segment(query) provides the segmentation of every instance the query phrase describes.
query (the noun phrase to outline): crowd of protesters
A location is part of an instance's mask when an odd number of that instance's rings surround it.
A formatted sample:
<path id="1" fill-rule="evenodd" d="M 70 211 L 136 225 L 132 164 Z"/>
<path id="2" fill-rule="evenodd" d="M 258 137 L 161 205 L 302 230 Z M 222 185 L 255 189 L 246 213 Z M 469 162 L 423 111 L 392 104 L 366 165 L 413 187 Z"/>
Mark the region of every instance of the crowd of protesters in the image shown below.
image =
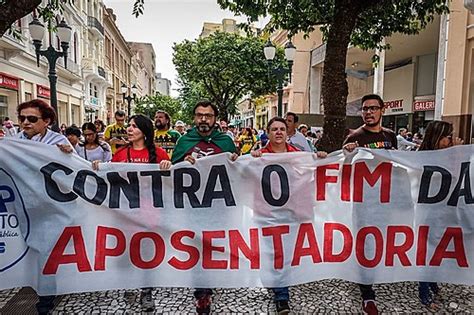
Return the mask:
<path id="1" fill-rule="evenodd" d="M 321 148 L 322 130 L 311 130 L 306 124 L 299 124 L 299 116 L 289 111 L 284 117 L 273 117 L 265 128 L 238 128 L 224 120 L 218 121 L 219 113 L 217 107 L 209 101 L 202 101 L 195 104 L 193 126 L 187 126 L 181 121 L 172 122 L 172 118 L 167 112 L 159 110 L 152 119 L 140 114 L 127 118 L 125 112 L 118 110 L 114 116 L 114 123 L 107 126 L 100 120 L 84 123 L 81 127 L 61 125 L 60 132 L 54 132 L 49 128 L 56 120 L 56 114 L 51 106 L 40 100 L 34 100 L 20 104 L 17 109 L 19 126 L 7 117 L 3 120 L 1 136 L 12 137 L 54 145 L 67 154 L 77 154 L 84 159 L 92 162 L 93 169 L 99 169 L 100 163 L 111 162 L 134 163 L 156 163 L 160 169 L 169 169 L 171 165 L 183 161 L 195 164 L 199 158 L 226 152 L 231 153 L 230 160 L 236 160 L 239 156 L 248 155 L 258 158 L 265 154 L 302 151 L 311 152 L 318 158 L 325 158 L 326 154 Z M 343 152 L 351 152 L 358 147 L 392 150 L 437 150 L 464 143 L 453 132 L 453 127 L 449 122 L 433 121 L 428 124 L 424 137 L 420 134 L 411 135 L 404 127 L 399 130 L 397 136 L 393 130 L 382 127 L 381 122 L 385 109 L 383 101 L 377 94 L 363 96 L 361 114 L 364 124 L 358 128 L 350 131 L 342 146 Z M 436 283 L 419 282 L 419 295 L 421 303 L 432 308 L 436 308 L 436 296 L 440 293 Z M 371 285 L 360 284 L 363 312 L 370 314 L 378 314 L 375 298 L 375 292 Z M 196 311 L 201 314 L 210 313 L 213 289 L 196 288 L 194 295 L 196 299 Z M 278 313 L 283 314 L 290 312 L 289 294 L 288 288 L 273 288 Z M 147 312 L 155 308 L 150 288 L 144 288 L 142 292 L 142 305 Z M 44 296 L 39 299 L 37 309 L 40 314 L 46 314 L 52 307 L 53 296 Z"/>

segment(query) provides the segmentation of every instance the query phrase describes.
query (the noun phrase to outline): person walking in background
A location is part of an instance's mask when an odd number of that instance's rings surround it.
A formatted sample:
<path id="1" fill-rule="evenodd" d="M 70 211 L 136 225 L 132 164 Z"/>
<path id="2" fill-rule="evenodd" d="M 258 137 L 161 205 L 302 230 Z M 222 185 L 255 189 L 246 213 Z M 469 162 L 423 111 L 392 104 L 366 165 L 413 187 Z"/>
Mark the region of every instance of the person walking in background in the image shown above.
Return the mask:
<path id="1" fill-rule="evenodd" d="M 181 135 L 185 134 L 186 132 L 186 126 L 183 121 L 179 120 L 175 122 L 174 129 Z"/>
<path id="2" fill-rule="evenodd" d="M 104 140 L 104 132 L 106 127 L 103 121 L 99 119 L 96 119 L 94 122 L 95 128 L 96 126 L 97 133 L 99 137 L 99 140 Z"/>
<path id="3" fill-rule="evenodd" d="M 125 112 L 121 110 L 115 111 L 115 123 L 111 125 L 107 126 L 104 132 L 104 140 L 111 145 L 112 153 L 113 155 L 119 148 L 124 147 L 127 143 L 126 139 L 127 135 L 127 129 L 125 125 Z"/>
<path id="4" fill-rule="evenodd" d="M 76 148 L 78 155 L 89 161 L 93 161 L 98 160 L 102 162 L 107 162 L 111 161 L 112 157 L 111 149 L 109 144 L 104 141 L 100 141 L 98 133 L 96 127 L 96 125 L 90 122 L 82 124 L 82 134 L 84 138 L 84 142 L 79 144 Z"/>
<path id="5" fill-rule="evenodd" d="M 10 137 L 15 136 L 18 132 L 17 128 L 9 117 L 5 117 L 5 118 L 2 125 L 2 129 L 5 137 Z"/>
<path id="6" fill-rule="evenodd" d="M 81 142 L 81 130 L 75 126 L 69 126 L 71 127 L 67 127 L 64 134 L 67 138 L 77 153 L 77 149 L 79 145 Z"/>
<path id="7" fill-rule="evenodd" d="M 309 152 L 314 152 L 304 135 L 297 130 L 298 120 L 299 122 L 299 117 L 295 113 L 291 112 L 287 112 L 285 118 L 288 128 L 287 132 L 288 134 L 288 142 L 292 145 L 298 148 L 299 150 Z"/>
<path id="8" fill-rule="evenodd" d="M 154 138 L 155 144 L 165 150 L 168 154 L 170 158 L 174 149 L 176 145 L 177 140 L 181 137 L 181 134 L 175 130 L 171 128 L 171 119 L 169 115 L 166 111 L 160 110 L 155 113 L 155 127 L 156 129 L 154 134 Z"/>
<path id="9" fill-rule="evenodd" d="M 397 136 L 397 142 L 398 150 L 403 151 L 409 151 L 412 149 L 417 147 L 417 144 L 407 140 L 406 137 L 407 133 L 407 129 L 405 128 L 401 128 L 399 129 L 399 133 Z"/>
<path id="10" fill-rule="evenodd" d="M 242 133 L 238 139 L 239 146 L 240 150 L 240 154 L 243 155 L 249 154 L 254 146 L 257 142 L 257 138 L 253 135 L 252 130 L 252 129 L 248 127 L 244 129 L 243 129 Z"/>

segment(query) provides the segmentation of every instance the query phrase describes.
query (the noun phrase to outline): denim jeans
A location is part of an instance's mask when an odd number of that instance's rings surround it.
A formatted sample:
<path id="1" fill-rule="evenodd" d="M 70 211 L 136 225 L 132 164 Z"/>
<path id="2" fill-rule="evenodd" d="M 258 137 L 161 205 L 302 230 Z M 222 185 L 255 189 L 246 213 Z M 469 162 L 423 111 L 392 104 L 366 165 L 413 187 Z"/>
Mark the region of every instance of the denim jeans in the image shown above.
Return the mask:
<path id="1" fill-rule="evenodd" d="M 289 291 L 288 287 L 282 287 L 278 288 L 272 288 L 272 289 L 274 293 L 274 300 L 277 301 L 288 301 L 289 299 Z"/>
<path id="2" fill-rule="evenodd" d="M 430 290 L 435 294 L 437 294 L 439 290 L 437 283 L 431 282 L 419 282 L 419 297 L 421 301 L 422 304 L 427 305 L 431 303 L 432 303 L 432 296 Z"/>

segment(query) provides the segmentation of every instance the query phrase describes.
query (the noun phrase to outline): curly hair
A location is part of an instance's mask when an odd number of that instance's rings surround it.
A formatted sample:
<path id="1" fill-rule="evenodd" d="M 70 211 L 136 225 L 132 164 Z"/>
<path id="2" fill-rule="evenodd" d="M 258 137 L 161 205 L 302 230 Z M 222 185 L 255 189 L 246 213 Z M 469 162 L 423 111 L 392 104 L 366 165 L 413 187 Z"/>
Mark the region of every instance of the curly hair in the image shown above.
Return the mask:
<path id="1" fill-rule="evenodd" d="M 21 111 L 27 108 L 37 108 L 41 114 L 41 118 L 44 120 L 48 119 L 50 120 L 49 125 L 53 125 L 57 118 L 57 116 L 52 106 L 51 106 L 45 102 L 39 99 L 34 99 L 29 101 L 22 103 L 17 106 L 17 110 L 18 116 L 21 112 Z"/>

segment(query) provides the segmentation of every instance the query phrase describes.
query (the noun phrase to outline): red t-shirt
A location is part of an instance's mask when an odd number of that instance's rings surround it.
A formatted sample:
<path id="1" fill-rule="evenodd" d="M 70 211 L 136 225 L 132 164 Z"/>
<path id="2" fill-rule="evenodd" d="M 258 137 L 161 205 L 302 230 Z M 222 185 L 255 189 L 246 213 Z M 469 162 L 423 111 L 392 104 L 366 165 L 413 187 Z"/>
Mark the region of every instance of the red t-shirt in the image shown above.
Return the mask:
<path id="1" fill-rule="evenodd" d="M 273 149 L 270 142 L 268 142 L 266 146 L 263 148 L 261 150 L 262 153 L 275 153 L 273 150 Z M 300 151 L 299 149 L 288 143 L 286 143 L 286 147 L 287 151 L 285 152 L 296 152 Z"/>
<path id="2" fill-rule="evenodd" d="M 114 155 L 111 162 L 137 163 L 149 163 L 149 154 L 147 148 L 145 148 L 140 150 L 136 150 L 131 147 L 123 147 L 118 150 Z M 165 150 L 159 147 L 155 147 L 157 159 L 156 157 L 156 164 L 164 160 L 169 160 L 169 157 Z"/>

